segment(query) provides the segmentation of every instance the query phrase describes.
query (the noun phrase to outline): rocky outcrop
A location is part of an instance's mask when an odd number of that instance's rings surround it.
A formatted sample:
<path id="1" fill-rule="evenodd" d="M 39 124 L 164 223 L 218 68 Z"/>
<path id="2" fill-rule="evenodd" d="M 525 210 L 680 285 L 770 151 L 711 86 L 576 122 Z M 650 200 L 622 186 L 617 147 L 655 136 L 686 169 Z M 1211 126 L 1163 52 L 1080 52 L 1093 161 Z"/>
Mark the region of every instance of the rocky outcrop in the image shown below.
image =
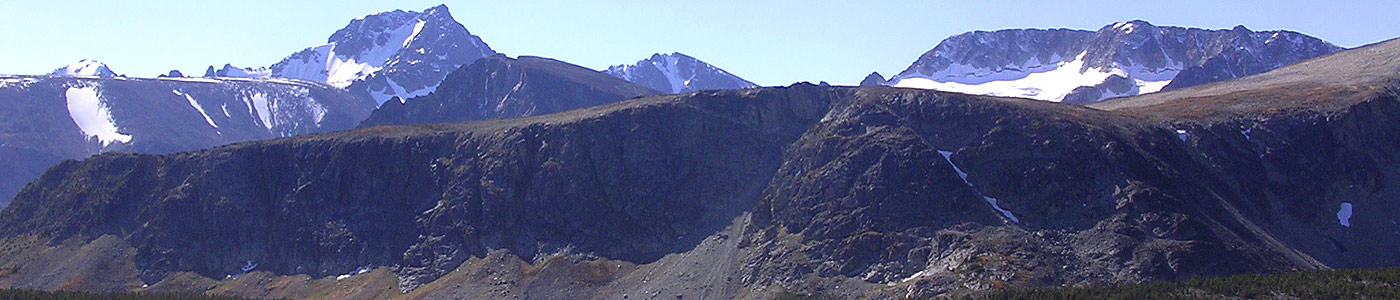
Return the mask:
<path id="1" fill-rule="evenodd" d="M 866 76 L 859 84 L 859 86 L 877 86 L 886 85 L 887 81 L 882 75 L 877 72 L 873 72 Z"/>

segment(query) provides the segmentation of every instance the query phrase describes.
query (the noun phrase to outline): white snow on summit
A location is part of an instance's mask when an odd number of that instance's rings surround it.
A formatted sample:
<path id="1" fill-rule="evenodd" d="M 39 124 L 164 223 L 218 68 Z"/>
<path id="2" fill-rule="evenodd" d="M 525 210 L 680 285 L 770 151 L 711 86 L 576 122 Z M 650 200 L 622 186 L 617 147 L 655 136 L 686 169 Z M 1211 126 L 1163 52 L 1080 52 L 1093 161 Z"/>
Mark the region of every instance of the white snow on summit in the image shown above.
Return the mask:
<path id="1" fill-rule="evenodd" d="M 65 95 L 68 110 L 73 121 L 86 136 L 96 137 L 104 147 L 115 141 L 125 143 L 130 141 L 132 136 L 118 132 L 118 127 L 114 122 L 107 105 L 102 101 L 95 87 L 73 87 L 66 90 Z"/>
<path id="2" fill-rule="evenodd" d="M 110 77 L 118 75 L 109 69 L 106 65 L 98 61 L 88 59 L 84 59 L 80 61 L 58 69 L 48 75 L 55 76 L 91 76 Z"/>
<path id="3" fill-rule="evenodd" d="M 666 86 L 647 86 L 660 91 L 672 93 L 679 93 L 704 89 L 727 88 L 739 89 L 756 87 L 759 85 L 754 84 L 707 63 L 680 53 L 661 54 L 659 53 L 648 59 L 639 61 L 634 65 L 616 65 L 602 71 L 619 78 L 636 83 L 647 80 L 643 68 L 653 68 L 665 77 Z M 701 80 L 712 80 L 708 84 L 696 82 L 697 76 L 719 76 L 730 80 L 713 81 L 714 77 Z"/>
<path id="4" fill-rule="evenodd" d="M 261 68 L 256 70 L 243 68 L 239 75 L 232 72 L 226 76 L 238 77 L 264 78 L 268 77 L 287 78 L 324 82 L 336 87 L 345 88 L 356 80 L 365 78 L 381 69 L 420 33 L 427 21 L 419 19 L 415 19 L 386 32 L 388 39 L 379 39 L 373 47 L 354 53 L 339 52 L 335 42 L 310 47 L 299 53 L 305 56 L 288 59 L 272 70 Z"/>

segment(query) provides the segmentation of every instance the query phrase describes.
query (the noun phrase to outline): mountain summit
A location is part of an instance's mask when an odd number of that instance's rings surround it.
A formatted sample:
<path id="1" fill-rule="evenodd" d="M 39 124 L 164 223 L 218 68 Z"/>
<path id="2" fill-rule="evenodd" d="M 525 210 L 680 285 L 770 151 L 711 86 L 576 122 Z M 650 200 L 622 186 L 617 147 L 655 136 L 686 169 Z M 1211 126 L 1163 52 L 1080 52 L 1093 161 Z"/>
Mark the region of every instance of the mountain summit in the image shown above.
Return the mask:
<path id="1" fill-rule="evenodd" d="M 1093 102 L 1108 98 L 1155 92 L 1167 88 L 1176 88 L 1257 74 L 1301 60 L 1339 51 L 1343 48 L 1304 34 L 1288 31 L 1252 31 L 1242 26 L 1226 30 L 1212 30 L 1167 26 L 1156 26 L 1145 21 L 1137 20 L 1107 25 L 1097 31 L 1062 29 L 1013 29 L 994 31 L 976 31 L 960 34 L 944 40 L 890 80 L 890 85 L 934 89 L 976 94 L 1020 97 L 1076 103 Z"/>
<path id="2" fill-rule="evenodd" d="M 448 73 L 477 59 L 495 54 L 491 48 L 454 19 L 445 5 L 439 5 L 420 12 L 397 10 L 380 12 L 356 18 L 347 25 L 330 36 L 325 44 L 310 47 L 298 52 L 267 68 L 243 68 L 227 65 L 217 71 L 212 68 L 205 76 L 265 78 L 269 77 L 298 79 L 328 83 L 333 86 L 347 88 L 353 93 L 372 98 L 379 104 L 394 97 L 403 99 L 429 94 Z"/>
<path id="3" fill-rule="evenodd" d="M 114 77 L 118 75 L 109 69 L 104 63 L 94 60 L 88 59 L 84 59 L 77 62 L 58 69 L 48 74 L 52 76 L 85 76 Z"/>
<path id="4" fill-rule="evenodd" d="M 679 93 L 703 90 L 732 89 L 741 89 L 759 86 L 719 68 L 682 53 L 676 52 L 669 54 L 654 54 L 649 58 L 630 65 L 619 65 L 611 66 L 602 72 L 659 91 L 671 93 Z"/>

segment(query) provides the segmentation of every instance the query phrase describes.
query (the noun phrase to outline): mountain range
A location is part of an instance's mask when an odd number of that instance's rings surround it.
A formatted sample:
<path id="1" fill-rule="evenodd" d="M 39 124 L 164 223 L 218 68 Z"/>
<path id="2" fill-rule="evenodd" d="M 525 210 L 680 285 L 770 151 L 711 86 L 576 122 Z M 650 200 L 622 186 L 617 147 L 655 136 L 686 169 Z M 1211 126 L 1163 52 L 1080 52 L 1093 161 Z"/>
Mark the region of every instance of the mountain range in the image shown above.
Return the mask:
<path id="1" fill-rule="evenodd" d="M 0 214 L 0 288 L 215 295 L 258 298 L 411 299 L 768 299 L 788 295 L 846 298 L 923 298 L 1008 288 L 1102 285 L 1247 273 L 1398 266 L 1400 205 L 1400 135 L 1400 39 L 1347 50 L 1298 33 L 1158 27 L 1141 21 L 1115 23 L 1098 30 L 1031 29 L 968 33 L 949 38 L 890 80 L 873 72 L 857 88 L 805 83 L 763 88 L 683 53 L 664 54 L 598 71 L 550 58 L 496 54 L 439 6 L 420 12 L 386 11 L 355 19 L 328 40 L 266 68 L 210 67 L 205 77 L 128 78 L 91 59 L 39 76 L 0 76 L 0 174 L 0 196 L 15 195 Z"/>
<path id="2" fill-rule="evenodd" d="M 1393 81 L 1400 79 L 1400 40 L 1387 42 L 1322 57 L 1249 77 L 1099 103 L 1095 108 L 1033 100 L 884 87 L 792 86 L 643 97 L 605 105 L 524 118 L 445 124 L 382 126 L 233 145 L 170 155 L 110 153 L 60 164 L 25 189 L 0 217 L 7 273 L 0 282 L 10 286 L 306 298 L 338 293 L 335 297 L 480 298 L 767 298 L 775 291 L 871 298 L 934 296 L 960 290 L 1120 283 L 1270 271 L 1393 266 L 1399 246 L 1389 242 L 1400 208 L 1386 200 L 1399 196 L 1400 122 Z"/>
<path id="3" fill-rule="evenodd" d="M 89 58 L 57 69 L 46 76 L 6 76 L 0 90 L 0 99 L 8 99 L 9 117 L 0 128 L 0 151 L 15 151 L 15 157 L 30 158 L 0 162 L 0 207 L 4 207 L 23 185 L 61 159 L 75 159 L 106 151 L 166 153 L 199 149 L 238 142 L 352 128 L 369 117 L 370 110 L 395 98 L 402 106 L 409 98 L 429 96 L 449 73 L 469 66 L 478 59 L 500 55 L 453 18 L 445 4 L 419 12 L 399 10 L 385 11 L 355 18 L 328 38 L 327 43 L 306 48 L 268 67 L 244 68 L 226 64 L 221 68 L 209 67 L 202 78 L 189 76 L 174 70 L 155 79 L 131 78 L 116 73 L 104 63 Z M 520 111 L 484 112 L 456 110 L 434 111 L 440 118 L 399 121 L 417 123 L 433 120 L 462 120 L 535 115 L 612 102 L 632 97 L 656 94 L 644 87 L 627 87 L 628 91 L 604 91 L 607 97 L 596 98 L 580 97 L 536 106 L 539 93 L 561 96 L 564 91 L 547 91 L 553 80 L 530 80 L 531 84 L 523 86 L 527 100 L 496 99 L 520 105 Z M 71 116 L 73 124 L 83 128 L 81 134 L 66 123 L 62 111 L 22 111 L 29 106 L 61 103 L 63 89 L 70 87 L 93 87 L 98 108 L 141 106 L 157 112 L 119 113 L 98 117 L 102 122 Z M 671 55 L 670 76 L 689 76 L 696 79 L 689 89 L 752 88 L 753 84 L 691 57 L 677 53 Z M 480 99 L 449 99 L 445 96 L 435 96 L 409 106 L 426 108 L 431 101 L 487 101 Z M 194 111 L 166 104 L 169 100 L 187 96 Z M 487 95 L 508 97 L 513 82 Z M 100 124 L 103 134 L 92 134 L 85 125 Z M 213 109 L 231 105 L 240 108 L 227 113 Z M 103 139 L 95 147 L 86 141 L 94 135 Z M 569 72 L 601 73 L 574 66 Z M 118 87 L 136 86 L 132 92 L 117 93 Z M 642 72 L 635 79 L 646 80 L 653 74 Z M 239 124 L 224 124 L 228 117 Z M 525 77 L 511 78 L 523 84 Z M 162 83 L 159 89 L 148 83 Z M 138 123 L 147 128 L 133 128 Z M 541 61 L 532 57 L 525 61 Z"/>
<path id="4" fill-rule="evenodd" d="M 1313 37 L 1290 31 L 1252 31 L 1240 25 L 1228 30 L 1210 30 L 1169 26 L 1156 26 L 1144 21 L 1137 20 L 1106 25 L 1097 31 L 1066 29 L 1013 29 L 993 31 L 974 31 L 950 37 L 922 55 L 906 69 L 888 80 L 887 85 L 924 88 L 976 94 L 1019 97 L 1070 103 L 1089 103 L 1109 98 L 1142 94 L 1257 74 L 1305 59 L 1335 52 L 1342 48 Z"/>
<path id="5" fill-rule="evenodd" d="M 24 184 L 36 178 L 40 173 L 64 159 L 77 159 L 107 151 L 162 153 L 196 150 L 231 143 L 353 128 L 374 109 L 374 103 L 321 83 L 280 79 L 259 80 L 228 78 L 170 78 L 148 79 L 119 77 L 101 62 L 86 60 L 58 70 L 73 73 L 62 76 L 0 76 L 0 126 L 0 175 L 0 206 L 7 204 Z"/>

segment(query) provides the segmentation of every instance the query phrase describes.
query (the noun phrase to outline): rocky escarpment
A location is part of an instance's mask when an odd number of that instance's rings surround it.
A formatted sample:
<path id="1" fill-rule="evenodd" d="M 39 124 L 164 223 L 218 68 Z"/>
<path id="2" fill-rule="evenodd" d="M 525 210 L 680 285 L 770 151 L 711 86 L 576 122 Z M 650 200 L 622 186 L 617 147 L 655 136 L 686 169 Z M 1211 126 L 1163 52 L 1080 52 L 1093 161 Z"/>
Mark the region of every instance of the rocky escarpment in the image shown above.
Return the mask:
<path id="1" fill-rule="evenodd" d="M 26 189 L 0 217 L 0 234 L 10 240 L 33 236 L 57 242 L 114 237 L 130 245 L 131 260 L 143 283 L 162 286 L 191 275 L 215 279 L 237 274 L 336 276 L 367 267 L 388 267 L 414 297 L 457 295 L 542 297 L 759 298 L 778 290 L 879 297 L 926 296 L 969 289 L 1138 281 L 1273 270 L 1396 265 L 1382 255 L 1400 250 L 1378 241 L 1394 228 L 1396 208 L 1379 199 L 1397 186 L 1389 181 L 1355 182 L 1371 173 L 1338 173 L 1366 163 L 1383 173 L 1400 155 L 1387 145 L 1400 131 L 1385 122 L 1400 116 L 1391 93 L 1342 93 L 1356 97 L 1319 97 L 1309 100 L 1329 104 L 1309 113 L 1286 110 L 1204 119 L 1147 110 L 1115 112 L 1035 101 L 883 87 L 851 88 L 799 84 L 791 87 L 709 92 L 636 99 L 603 106 L 529 118 L 453 124 L 375 127 L 166 155 L 110 154 L 61 164 Z M 1235 124 L 1219 120 L 1258 120 L 1249 140 L 1266 140 L 1284 157 L 1230 167 L 1246 144 L 1217 127 Z M 15 255 L 2 256 L 0 282 L 30 282 L 57 271 Z M 1338 223 L 1336 196 L 1354 192 L 1350 227 Z M 1313 156 L 1305 145 L 1321 145 L 1346 154 Z M 1362 135 L 1345 129 L 1370 128 Z"/>
<path id="2" fill-rule="evenodd" d="M 443 82 L 443 88 L 431 94 L 402 101 L 391 101 L 383 105 L 362 122 L 361 126 L 443 123 L 540 115 L 606 104 L 640 96 L 655 95 L 659 92 L 596 71 L 553 59 L 529 56 L 510 58 L 503 54 L 481 59 L 450 74 Z"/>
<path id="3" fill-rule="evenodd" d="M 615 106 L 574 112 L 558 118 L 424 127 L 382 127 L 303 138 L 238 145 L 165 156 L 112 154 L 60 165 L 28 190 L 31 196 L 65 194 L 63 203 L 21 202 L 9 210 L 8 233 L 36 233 L 58 237 L 119 234 L 136 248 L 135 260 L 153 283 L 176 271 L 194 271 L 212 278 L 241 273 L 246 261 L 278 274 L 343 274 L 363 265 L 399 267 L 409 286 L 432 279 L 491 249 L 508 249 L 525 257 L 568 251 L 593 253 L 622 260 L 644 262 L 678 251 L 713 232 L 711 218 L 732 218 L 730 207 L 753 201 L 739 196 L 777 167 L 782 141 L 796 135 L 805 123 L 820 119 L 821 107 L 805 108 L 813 98 L 785 96 L 788 91 L 775 90 L 748 97 L 700 97 L 677 102 L 665 97 L 626 107 Z M 203 173 L 187 181 L 156 175 L 191 172 Z M 194 229 L 185 224 L 208 224 Z"/>

